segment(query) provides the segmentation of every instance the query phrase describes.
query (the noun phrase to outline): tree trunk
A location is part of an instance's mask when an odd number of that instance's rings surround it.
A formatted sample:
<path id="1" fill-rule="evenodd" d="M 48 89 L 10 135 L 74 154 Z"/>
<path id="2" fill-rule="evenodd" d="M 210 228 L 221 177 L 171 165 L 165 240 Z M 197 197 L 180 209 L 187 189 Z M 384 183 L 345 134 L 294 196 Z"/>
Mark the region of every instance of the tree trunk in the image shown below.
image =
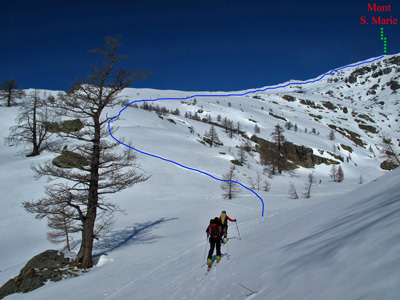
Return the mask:
<path id="1" fill-rule="evenodd" d="M 38 104 L 37 103 L 38 101 L 36 89 L 35 91 L 34 101 L 33 112 L 32 131 L 32 140 L 33 148 L 32 153 L 28 156 L 34 156 L 39 155 L 39 148 L 37 142 L 37 108 Z"/>
<path id="2" fill-rule="evenodd" d="M 93 237 L 94 227 L 96 215 L 95 214 L 91 216 L 86 218 L 83 224 L 82 239 L 81 247 L 77 256 L 77 260 L 81 265 L 82 268 L 89 268 L 93 267 L 92 255 L 93 245 Z"/>
<path id="3" fill-rule="evenodd" d="M 91 169 L 89 191 L 87 209 L 86 217 L 83 223 L 82 242 L 80 250 L 78 254 L 78 260 L 83 268 L 89 268 L 93 267 L 92 254 L 93 248 L 94 230 L 95 222 L 97 214 L 98 196 L 99 169 L 100 155 L 100 134 L 101 128 L 100 124 L 99 117 L 94 117 L 94 126 L 95 132 L 93 142 L 93 151 L 91 165 Z M 100 111 L 99 115 L 102 113 Z"/>
<path id="4" fill-rule="evenodd" d="M 39 155 L 40 154 L 39 152 L 39 148 L 36 143 L 33 143 L 33 149 L 31 153 L 27 155 L 28 157 L 35 156 Z"/>
<path id="5" fill-rule="evenodd" d="M 311 182 L 308 187 L 306 198 L 310 198 L 311 184 Z"/>
<path id="6" fill-rule="evenodd" d="M 11 87 L 8 92 L 8 96 L 7 107 L 11 107 L 12 92 L 12 91 Z"/>
<path id="7" fill-rule="evenodd" d="M 65 216 L 63 218 L 64 225 L 64 229 L 66 236 L 67 250 L 70 251 L 71 251 L 69 237 L 67 222 L 67 220 Z"/>

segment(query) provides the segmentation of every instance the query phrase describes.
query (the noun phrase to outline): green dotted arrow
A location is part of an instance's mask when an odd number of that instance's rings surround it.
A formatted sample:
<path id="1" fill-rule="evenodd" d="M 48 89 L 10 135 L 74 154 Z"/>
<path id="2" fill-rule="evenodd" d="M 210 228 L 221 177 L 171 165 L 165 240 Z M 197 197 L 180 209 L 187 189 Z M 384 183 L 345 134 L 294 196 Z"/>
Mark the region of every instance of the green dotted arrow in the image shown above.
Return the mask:
<path id="1" fill-rule="evenodd" d="M 387 53 L 387 44 L 386 37 L 384 37 L 383 32 L 383 28 L 381 28 L 381 40 L 385 41 L 384 42 L 384 53 Z"/>

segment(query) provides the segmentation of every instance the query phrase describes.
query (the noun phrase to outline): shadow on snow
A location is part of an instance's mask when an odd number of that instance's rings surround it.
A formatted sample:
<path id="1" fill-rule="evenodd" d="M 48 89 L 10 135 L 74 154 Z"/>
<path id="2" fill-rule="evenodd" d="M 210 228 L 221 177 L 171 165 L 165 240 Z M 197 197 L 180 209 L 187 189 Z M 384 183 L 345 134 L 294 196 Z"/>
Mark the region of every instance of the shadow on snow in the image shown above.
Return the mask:
<path id="1" fill-rule="evenodd" d="M 136 244 L 150 243 L 154 243 L 157 239 L 162 238 L 151 233 L 152 230 L 157 228 L 157 226 L 163 223 L 174 220 L 179 218 L 160 218 L 159 220 L 142 223 L 138 223 L 132 226 L 129 226 L 122 230 L 114 231 L 111 232 L 94 245 L 94 253 L 93 258 L 95 263 L 102 256 L 121 247 Z"/>

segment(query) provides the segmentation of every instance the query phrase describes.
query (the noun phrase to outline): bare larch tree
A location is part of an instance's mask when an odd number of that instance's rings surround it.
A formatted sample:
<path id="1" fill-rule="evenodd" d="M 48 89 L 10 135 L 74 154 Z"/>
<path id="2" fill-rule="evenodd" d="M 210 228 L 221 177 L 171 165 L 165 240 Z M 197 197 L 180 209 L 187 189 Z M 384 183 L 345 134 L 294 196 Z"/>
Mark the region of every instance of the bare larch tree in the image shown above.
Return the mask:
<path id="1" fill-rule="evenodd" d="M 342 182 L 344 179 L 344 173 L 343 168 L 339 165 L 337 173 L 337 182 Z"/>
<path id="2" fill-rule="evenodd" d="M 245 147 L 244 143 L 242 143 L 239 147 L 237 153 L 239 162 L 243 164 L 247 163 L 247 159 Z"/>
<path id="3" fill-rule="evenodd" d="M 274 128 L 276 129 L 271 133 L 272 139 L 278 150 L 279 153 L 283 147 L 283 144 L 286 140 L 283 134 L 284 130 L 285 131 L 278 123 Z"/>
<path id="4" fill-rule="evenodd" d="M 221 143 L 221 142 L 219 138 L 216 130 L 214 126 L 211 126 L 210 130 L 207 132 L 206 132 L 204 136 L 210 140 L 211 144 L 211 147 L 213 144 L 220 145 Z"/>
<path id="5" fill-rule="evenodd" d="M 335 141 L 335 134 L 334 130 L 331 130 L 328 136 L 329 140 L 333 141 L 334 139 Z"/>
<path id="6" fill-rule="evenodd" d="M 260 148 L 260 163 L 263 165 L 269 166 L 271 168 L 270 173 L 272 175 L 276 175 L 276 172 L 281 173 L 288 168 L 287 165 L 287 160 L 285 156 L 281 154 L 279 150 L 278 149 L 278 145 L 273 143 L 263 143 Z"/>
<path id="7" fill-rule="evenodd" d="M 7 107 L 11 107 L 11 104 L 14 103 L 16 98 L 21 98 L 25 94 L 24 91 L 20 90 L 20 86 L 18 82 L 16 80 L 12 79 L 11 80 L 7 80 L 0 83 L 0 99 L 5 100 L 7 104 Z"/>
<path id="8" fill-rule="evenodd" d="M 115 193 L 148 179 L 148 177 L 139 172 L 134 162 L 134 156 L 129 148 L 121 152 L 119 143 L 110 139 L 107 124 L 111 117 L 105 114 L 104 110 L 123 104 L 123 99 L 117 97 L 120 92 L 138 79 L 145 78 L 148 74 L 122 69 L 115 70 L 115 64 L 125 57 L 117 54 L 117 50 L 120 46 L 120 37 L 107 37 L 104 48 L 90 51 L 104 56 L 102 67 L 94 66 L 86 81 L 78 80 L 74 83 L 68 92 L 64 93 L 53 99 L 51 105 L 60 116 L 81 120 L 84 125 L 83 129 L 79 131 L 59 134 L 65 137 L 77 141 L 69 149 L 69 153 L 74 153 L 80 156 L 81 162 L 86 161 L 73 168 L 67 169 L 57 167 L 50 163 L 34 167 L 37 177 L 46 176 L 51 181 L 59 179 L 55 184 L 46 187 L 46 196 L 37 201 L 22 203 L 28 212 L 35 213 L 37 218 L 42 218 L 47 215 L 53 215 L 62 214 L 64 209 L 68 207 L 74 209 L 82 228 L 82 240 L 77 259 L 83 269 L 93 267 L 92 255 L 94 238 L 98 238 L 98 234 L 112 222 L 112 213 L 120 209 L 116 204 L 106 201 L 105 195 Z M 63 154 L 64 150 L 61 146 L 52 148 L 56 153 Z M 116 128 L 110 126 L 111 132 L 115 132 Z"/>
<path id="9" fill-rule="evenodd" d="M 263 176 L 259 173 L 257 173 L 255 181 L 256 181 L 256 186 L 257 190 L 260 190 L 261 189 L 261 185 L 263 180 Z"/>
<path id="10" fill-rule="evenodd" d="M 79 217 L 75 209 L 71 207 L 61 205 L 58 209 L 58 214 L 47 215 L 48 221 L 48 227 L 53 230 L 47 233 L 47 237 L 49 241 L 56 244 L 59 243 L 65 243 L 65 249 L 71 252 L 71 243 L 73 240 L 71 236 L 74 232 L 75 233 L 82 231 L 82 227 L 78 223 Z"/>
<path id="11" fill-rule="evenodd" d="M 237 181 L 235 169 L 235 166 L 231 166 L 229 170 L 226 174 L 223 175 L 222 179 L 224 180 L 221 184 L 221 188 L 225 191 L 224 196 L 226 198 L 231 199 L 235 195 L 233 194 L 240 192 L 237 186 L 239 185 L 233 181 Z"/>
<path id="12" fill-rule="evenodd" d="M 263 190 L 266 191 L 270 191 L 271 184 L 268 180 L 264 180 L 263 185 Z"/>
<path id="13" fill-rule="evenodd" d="M 337 180 L 337 166 L 334 164 L 333 164 L 330 171 L 330 176 L 333 180 L 335 183 Z"/>
<path id="14" fill-rule="evenodd" d="M 289 188 L 288 192 L 292 199 L 299 199 L 295 186 L 293 182 L 290 182 L 289 187 Z"/>
<path id="15" fill-rule="evenodd" d="M 26 156 L 35 156 L 40 154 L 41 147 L 46 140 L 51 136 L 47 129 L 47 125 L 50 121 L 50 115 L 48 111 L 46 100 L 46 95 L 41 95 L 39 91 L 35 90 L 30 94 L 28 95 L 27 100 L 20 108 L 20 112 L 16 120 L 17 125 L 11 127 L 9 136 L 4 140 L 7 144 L 16 146 L 22 143 L 32 145 L 32 152 Z"/>
<path id="16" fill-rule="evenodd" d="M 304 189 L 305 189 L 304 195 L 306 198 L 310 198 L 311 194 L 311 187 L 317 183 L 317 181 L 314 175 L 314 172 L 310 172 L 312 173 L 309 173 L 306 181 L 304 185 Z"/>

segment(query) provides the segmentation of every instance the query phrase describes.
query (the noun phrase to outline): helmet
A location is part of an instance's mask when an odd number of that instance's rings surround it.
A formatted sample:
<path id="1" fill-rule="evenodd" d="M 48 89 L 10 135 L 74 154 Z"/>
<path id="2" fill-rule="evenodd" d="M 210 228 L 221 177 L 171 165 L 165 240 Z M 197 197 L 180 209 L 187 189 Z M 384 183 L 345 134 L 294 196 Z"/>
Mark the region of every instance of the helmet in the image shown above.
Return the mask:
<path id="1" fill-rule="evenodd" d="M 222 213 L 226 214 L 226 212 L 227 211 L 223 210 Z"/>

